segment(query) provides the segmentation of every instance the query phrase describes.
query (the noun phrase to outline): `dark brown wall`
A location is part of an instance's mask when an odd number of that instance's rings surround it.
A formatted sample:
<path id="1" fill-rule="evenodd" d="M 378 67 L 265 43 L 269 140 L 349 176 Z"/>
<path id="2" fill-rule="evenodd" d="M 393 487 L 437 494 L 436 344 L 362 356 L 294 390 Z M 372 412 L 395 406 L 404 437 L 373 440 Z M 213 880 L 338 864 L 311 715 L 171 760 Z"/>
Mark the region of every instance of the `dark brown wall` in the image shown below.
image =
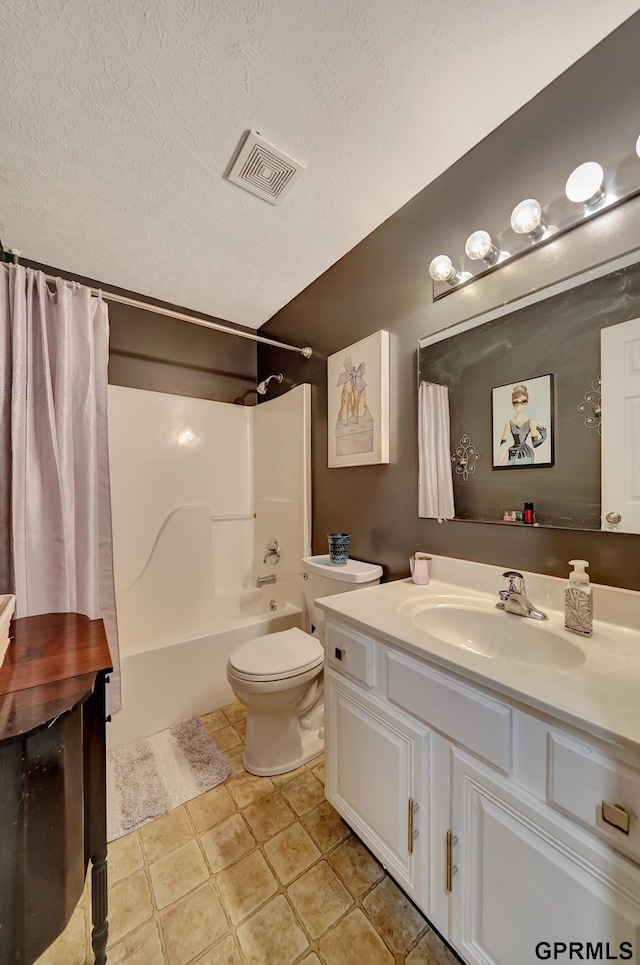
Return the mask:
<path id="1" fill-rule="evenodd" d="M 640 127 L 636 102 L 640 83 L 640 13 L 627 22 L 408 203 L 275 316 L 263 329 L 264 334 L 299 344 L 310 343 L 315 351 L 311 361 L 263 346 L 258 351 L 259 378 L 282 370 L 286 380 L 272 391 L 283 391 L 300 381 L 312 382 L 313 552 L 326 552 L 326 533 L 338 530 L 352 532 L 351 555 L 384 564 L 386 577 L 408 575 L 408 555 L 418 550 L 564 576 L 570 557 L 589 558 L 594 581 L 640 589 L 640 536 L 522 528 L 458 521 L 441 524 L 417 517 L 417 420 L 416 343 L 418 338 L 640 246 L 640 200 L 634 200 L 434 304 L 427 264 L 440 251 L 458 257 L 470 232 L 481 227 L 495 234 L 506 228 L 512 207 L 524 197 L 537 197 L 543 204 L 561 195 L 566 177 L 577 164 L 594 158 L 606 167 L 632 155 Z M 381 328 L 391 332 L 391 463 L 385 466 L 327 469 L 326 357 Z M 497 71 L 498 83 L 484 94 L 469 91 L 470 111 L 477 96 L 498 96 L 502 79 Z"/>
<path id="2" fill-rule="evenodd" d="M 114 302 L 109 302 L 110 334 L 109 382 L 113 384 L 232 403 L 242 397 L 245 404 L 254 405 L 256 400 L 255 390 L 257 358 L 255 342 Z M 116 288 L 111 285 L 22 259 L 22 264 L 65 278 L 73 278 L 82 283 L 178 311 L 185 309 Z M 244 331 L 253 331 L 211 316 L 199 315 L 204 319 Z"/>

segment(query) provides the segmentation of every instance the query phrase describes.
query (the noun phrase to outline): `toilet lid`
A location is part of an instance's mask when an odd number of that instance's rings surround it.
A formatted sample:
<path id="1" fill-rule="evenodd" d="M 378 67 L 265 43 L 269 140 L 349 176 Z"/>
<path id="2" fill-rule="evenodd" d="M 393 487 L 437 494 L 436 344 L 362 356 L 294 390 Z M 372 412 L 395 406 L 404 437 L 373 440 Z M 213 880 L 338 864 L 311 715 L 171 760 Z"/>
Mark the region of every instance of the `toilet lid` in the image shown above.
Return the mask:
<path id="1" fill-rule="evenodd" d="M 237 672 L 259 678 L 277 679 L 302 673 L 322 663 L 324 656 L 323 648 L 316 638 L 295 627 L 288 630 L 269 634 L 252 639 L 242 644 L 233 651 L 229 659 L 229 666 Z"/>

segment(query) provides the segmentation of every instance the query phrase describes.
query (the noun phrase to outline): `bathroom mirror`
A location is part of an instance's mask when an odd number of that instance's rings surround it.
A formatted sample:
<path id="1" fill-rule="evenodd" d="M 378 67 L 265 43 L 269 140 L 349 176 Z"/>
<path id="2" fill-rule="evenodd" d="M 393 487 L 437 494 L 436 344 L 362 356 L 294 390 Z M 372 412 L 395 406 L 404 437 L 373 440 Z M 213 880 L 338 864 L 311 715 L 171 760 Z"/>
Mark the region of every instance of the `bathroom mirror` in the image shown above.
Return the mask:
<path id="1" fill-rule="evenodd" d="M 442 331 L 418 340 L 418 380 L 448 385 L 449 390 L 455 518 L 512 525 L 527 525 L 502 519 L 507 511 L 521 512 L 525 502 L 533 502 L 537 525 L 592 530 L 601 529 L 601 444 L 599 410 L 600 330 L 640 316 L 640 249 L 632 253 Z M 512 466 L 509 471 L 498 471 L 492 436 L 503 434 L 492 426 L 492 402 L 499 387 L 526 385 L 550 374 L 553 380 L 552 421 L 554 458 L 550 464 Z M 532 395 L 526 407 L 527 416 L 542 421 L 534 409 L 544 405 Z M 511 407 L 511 391 L 501 426 L 519 410 Z M 517 401 L 521 407 L 526 400 L 521 391 Z"/>

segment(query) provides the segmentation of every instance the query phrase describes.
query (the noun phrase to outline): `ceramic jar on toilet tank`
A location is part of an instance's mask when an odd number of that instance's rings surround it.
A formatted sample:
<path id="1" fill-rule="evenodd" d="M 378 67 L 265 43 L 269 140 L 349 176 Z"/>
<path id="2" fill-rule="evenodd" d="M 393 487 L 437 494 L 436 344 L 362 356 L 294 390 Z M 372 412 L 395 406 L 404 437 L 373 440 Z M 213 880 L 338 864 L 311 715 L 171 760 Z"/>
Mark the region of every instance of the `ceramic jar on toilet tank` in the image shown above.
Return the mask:
<path id="1" fill-rule="evenodd" d="M 302 558 L 304 586 L 309 632 L 295 628 L 262 636 L 244 643 L 232 652 L 227 665 L 227 679 L 235 695 L 248 709 L 244 764 L 245 770 L 257 775 L 274 775 L 293 770 L 324 750 L 324 710 L 322 674 L 324 658 L 324 618 L 314 602 L 318 598 L 378 584 L 382 575 L 381 566 L 350 559 L 342 566 L 331 565 L 328 554 Z"/>

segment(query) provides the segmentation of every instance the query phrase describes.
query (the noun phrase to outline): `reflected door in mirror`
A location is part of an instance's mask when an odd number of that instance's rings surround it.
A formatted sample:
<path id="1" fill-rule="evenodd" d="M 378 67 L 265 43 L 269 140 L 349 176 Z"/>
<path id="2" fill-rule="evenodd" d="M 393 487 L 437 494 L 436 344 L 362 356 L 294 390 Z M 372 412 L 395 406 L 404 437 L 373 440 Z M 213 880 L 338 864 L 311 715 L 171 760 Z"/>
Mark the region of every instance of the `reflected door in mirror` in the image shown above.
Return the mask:
<path id="1" fill-rule="evenodd" d="M 640 533 L 640 317 L 632 320 L 601 330 L 602 389 L 602 476 L 601 480 L 602 530 Z"/>

